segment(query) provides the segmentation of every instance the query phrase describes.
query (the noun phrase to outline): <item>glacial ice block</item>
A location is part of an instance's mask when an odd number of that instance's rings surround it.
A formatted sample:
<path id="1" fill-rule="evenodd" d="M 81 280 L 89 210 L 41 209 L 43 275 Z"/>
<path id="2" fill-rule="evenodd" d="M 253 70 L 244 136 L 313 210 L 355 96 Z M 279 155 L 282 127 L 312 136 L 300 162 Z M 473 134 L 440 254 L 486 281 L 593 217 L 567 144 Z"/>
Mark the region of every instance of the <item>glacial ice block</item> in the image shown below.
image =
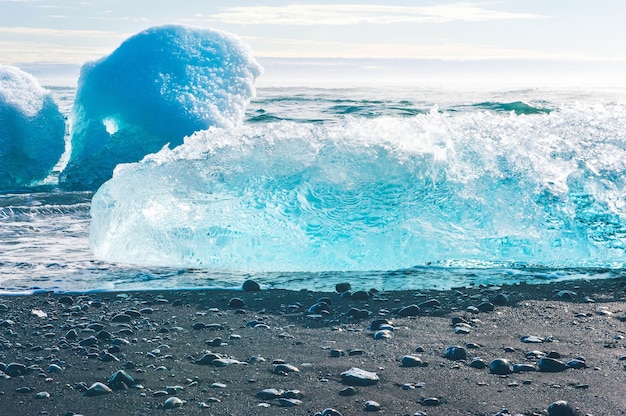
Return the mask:
<path id="1" fill-rule="evenodd" d="M 95 189 L 110 177 L 116 164 L 137 161 L 147 154 L 155 152 L 168 143 L 173 147 L 181 143 L 184 137 L 212 126 L 231 127 L 240 123 L 244 115 L 245 107 L 255 92 L 253 82 L 261 72 L 261 68 L 244 44 L 232 35 L 215 30 L 169 25 L 148 29 L 129 38 L 111 54 L 97 61 L 87 63 L 82 67 L 71 121 L 71 154 L 69 162 L 61 177 L 62 186 L 69 189 Z"/>
<path id="2" fill-rule="evenodd" d="M 533 116 L 482 112 L 440 113 L 436 111 L 414 117 L 347 118 L 340 122 L 320 124 L 289 122 L 244 125 L 231 129 L 210 129 L 186 138 L 183 145 L 147 156 L 139 163 L 119 165 L 112 179 L 106 182 L 92 198 L 90 244 L 97 259 L 143 265 L 259 272 L 393 270 L 428 264 L 486 266 L 525 265 L 579 267 L 626 263 L 626 145 L 624 107 L 571 109 Z"/>
<path id="3" fill-rule="evenodd" d="M 34 77 L 13 66 L 0 65 L 0 190 L 16 189 L 35 184 L 48 176 L 60 158 L 64 150 L 65 120 L 49 92 L 42 88 Z"/>

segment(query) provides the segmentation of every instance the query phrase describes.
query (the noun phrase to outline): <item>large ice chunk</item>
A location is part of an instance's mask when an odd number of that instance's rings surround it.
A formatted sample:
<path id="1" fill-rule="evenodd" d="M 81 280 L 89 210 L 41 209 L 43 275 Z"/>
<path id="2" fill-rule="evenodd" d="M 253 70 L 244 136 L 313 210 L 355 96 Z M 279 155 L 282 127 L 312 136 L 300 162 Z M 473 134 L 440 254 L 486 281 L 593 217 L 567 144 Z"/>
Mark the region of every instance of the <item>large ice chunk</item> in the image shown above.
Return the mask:
<path id="1" fill-rule="evenodd" d="M 288 122 L 248 125 L 232 129 L 215 129 L 196 133 L 176 149 L 165 149 L 135 164 L 119 165 L 113 177 L 93 196 L 90 243 L 97 258 L 126 263 L 260 272 L 271 271 L 391 270 L 432 262 L 448 265 L 490 265 L 519 264 L 567 267 L 601 266 L 626 263 L 626 132 L 626 117 L 622 106 L 609 107 L 577 108 L 533 116 L 481 112 L 431 113 L 408 118 L 387 117 L 354 119 L 318 125 Z"/>
<path id="2" fill-rule="evenodd" d="M 48 176 L 60 158 L 64 150 L 65 120 L 49 92 L 42 88 L 34 77 L 13 66 L 0 65 L 0 190 L 16 189 L 35 184 Z"/>
<path id="3" fill-rule="evenodd" d="M 126 40 L 112 54 L 97 61 L 85 64 L 81 70 L 76 99 L 72 113 L 70 161 L 61 178 L 62 186 L 72 189 L 95 189 L 112 175 L 114 167 L 119 163 L 138 161 L 147 154 L 156 152 L 168 142 L 172 147 L 181 144 L 185 136 L 212 126 L 231 127 L 241 122 L 248 101 L 254 94 L 254 79 L 261 74 L 261 68 L 244 44 L 232 35 L 215 30 L 169 25 L 148 29 Z"/>

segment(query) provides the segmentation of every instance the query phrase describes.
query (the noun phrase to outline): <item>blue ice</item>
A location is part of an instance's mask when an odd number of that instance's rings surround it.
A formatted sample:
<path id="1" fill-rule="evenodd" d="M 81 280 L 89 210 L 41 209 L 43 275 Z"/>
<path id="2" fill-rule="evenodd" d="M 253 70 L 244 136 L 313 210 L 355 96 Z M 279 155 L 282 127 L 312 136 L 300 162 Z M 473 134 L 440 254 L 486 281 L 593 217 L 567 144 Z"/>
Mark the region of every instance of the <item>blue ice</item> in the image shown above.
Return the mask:
<path id="1" fill-rule="evenodd" d="M 77 93 L 71 117 L 71 154 L 69 162 L 61 177 L 61 185 L 68 189 L 96 189 L 111 176 L 116 164 L 137 161 L 168 144 L 173 147 L 182 143 L 185 136 L 210 127 L 233 127 L 242 121 L 245 107 L 255 91 L 253 82 L 263 71 L 245 45 L 233 35 L 215 30 L 168 25 L 148 29 L 129 38 L 108 56 L 82 66 Z"/>
<path id="2" fill-rule="evenodd" d="M 0 190 L 12 190 L 38 184 L 50 174 L 64 150 L 65 120 L 49 92 L 40 86 L 34 77 L 13 66 L 0 65 Z"/>

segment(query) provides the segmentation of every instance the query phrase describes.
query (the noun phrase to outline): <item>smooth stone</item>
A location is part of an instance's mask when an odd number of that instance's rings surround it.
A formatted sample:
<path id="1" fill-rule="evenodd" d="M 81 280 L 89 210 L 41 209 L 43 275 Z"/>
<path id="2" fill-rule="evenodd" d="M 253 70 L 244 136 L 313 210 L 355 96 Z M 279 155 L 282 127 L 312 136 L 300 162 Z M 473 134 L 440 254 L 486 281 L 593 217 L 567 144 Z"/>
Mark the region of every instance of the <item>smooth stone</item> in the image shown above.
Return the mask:
<path id="1" fill-rule="evenodd" d="M 513 366 L 508 360 L 503 358 L 498 358 L 500 359 L 495 359 L 490 363 L 489 368 L 491 374 L 501 375 L 505 375 L 513 373 Z"/>
<path id="2" fill-rule="evenodd" d="M 342 373 L 341 374 L 342 383 L 347 385 L 354 386 L 370 386 L 378 383 L 380 379 L 376 373 L 367 371 L 354 367 Z"/>
<path id="3" fill-rule="evenodd" d="M 582 369 L 587 368 L 586 362 L 584 360 L 576 359 L 572 359 L 566 364 L 569 368 L 578 369 Z"/>
<path id="4" fill-rule="evenodd" d="M 371 400 L 365 402 L 365 411 L 371 412 L 378 411 L 381 409 L 381 405 L 378 402 Z"/>
<path id="5" fill-rule="evenodd" d="M 392 324 L 389 320 L 385 319 L 374 319 L 370 324 L 369 329 L 373 331 L 377 331 L 377 330 L 381 329 L 381 326 L 386 325 L 392 325 Z"/>
<path id="6" fill-rule="evenodd" d="M 225 367 L 234 364 L 241 364 L 242 362 L 238 360 L 234 359 L 226 358 L 219 358 L 214 360 L 209 363 L 213 366 L 218 367 Z"/>
<path id="7" fill-rule="evenodd" d="M 283 398 L 279 398 L 279 403 L 281 407 L 292 407 L 297 406 L 302 404 L 302 401 L 297 399 Z"/>
<path id="8" fill-rule="evenodd" d="M 397 314 L 399 316 L 405 317 L 414 316 L 418 316 L 420 313 L 420 309 L 418 305 L 413 304 L 404 307 L 399 310 Z"/>
<path id="9" fill-rule="evenodd" d="M 478 357 L 474 357 L 469 364 L 470 367 L 478 369 L 482 369 L 487 367 L 487 365 L 486 361 Z"/>
<path id="10" fill-rule="evenodd" d="M 132 317 L 128 314 L 124 313 L 119 313 L 121 314 L 116 314 L 111 320 L 111 322 L 118 323 L 128 323 L 132 321 Z"/>
<path id="11" fill-rule="evenodd" d="M 290 389 L 292 390 L 287 390 L 282 393 L 280 397 L 282 398 L 291 399 L 297 399 L 301 398 L 302 394 L 300 390 L 294 389 Z"/>
<path id="12" fill-rule="evenodd" d="M 444 354 L 444 357 L 450 360 L 457 361 L 466 359 L 467 355 L 467 353 L 466 349 L 460 346 L 451 346 L 446 349 L 446 350 Z"/>
<path id="13" fill-rule="evenodd" d="M 438 406 L 442 403 L 441 402 L 438 398 L 434 397 L 430 397 L 432 398 L 426 398 L 422 399 L 421 404 L 424 406 Z"/>
<path id="14" fill-rule="evenodd" d="M 331 349 L 329 355 L 331 356 L 329 357 L 337 358 L 343 356 L 345 356 L 345 351 L 337 349 Z"/>
<path id="15" fill-rule="evenodd" d="M 540 371 L 545 372 L 560 372 L 564 371 L 569 367 L 565 363 L 559 360 L 553 358 L 547 357 L 542 357 L 538 362 L 538 366 Z"/>
<path id="16" fill-rule="evenodd" d="M 437 299 L 432 299 L 422 302 L 417 305 L 420 309 L 425 309 L 430 308 L 430 309 L 434 308 L 438 308 L 442 305 L 441 304 Z"/>
<path id="17" fill-rule="evenodd" d="M 204 355 L 199 359 L 197 361 L 196 359 L 195 363 L 201 365 L 211 365 L 212 362 L 217 359 L 222 359 L 221 355 L 213 353 L 208 353 Z"/>
<path id="18" fill-rule="evenodd" d="M 264 389 L 258 392 L 257 391 L 256 397 L 262 400 L 271 400 L 275 399 L 280 398 L 283 393 L 283 390 L 279 390 L 274 388 L 270 388 L 268 389 Z"/>
<path id="19" fill-rule="evenodd" d="M 84 395 L 88 397 L 93 397 L 112 393 L 112 389 L 107 386 L 104 384 L 99 382 L 95 382 L 85 391 Z"/>
<path id="20" fill-rule="evenodd" d="M 547 408 L 548 416 L 574 416 L 574 411 L 570 405 L 566 401 L 560 400 L 555 402 L 554 402 Z"/>
<path id="21" fill-rule="evenodd" d="M 335 289 L 337 293 L 343 293 L 351 290 L 351 284 L 347 282 L 344 282 L 336 284 Z"/>
<path id="22" fill-rule="evenodd" d="M 342 416 L 342 413 L 341 413 L 335 409 L 331 408 L 326 408 L 321 412 L 321 416 Z"/>
<path id="23" fill-rule="evenodd" d="M 183 407 L 184 403 L 182 400 L 176 397 L 170 397 L 163 403 L 163 407 L 166 409 L 170 409 L 179 408 Z"/>
<path id="24" fill-rule="evenodd" d="M 229 300 L 228 306 L 231 308 L 241 308 L 245 306 L 245 303 L 242 299 L 238 298 L 233 298 Z"/>
<path id="25" fill-rule="evenodd" d="M 393 334 L 391 331 L 387 330 L 378 330 L 380 331 L 376 331 L 373 335 L 374 340 L 389 339 L 393 338 Z"/>
<path id="26" fill-rule="evenodd" d="M 524 343 L 543 343 L 544 341 L 544 339 L 536 336 L 530 335 L 525 335 L 527 336 L 522 336 L 520 340 Z"/>
<path id="27" fill-rule="evenodd" d="M 27 370 L 27 368 L 24 364 L 12 362 L 12 363 L 7 364 L 4 369 L 4 372 L 8 375 L 12 377 L 15 377 L 26 374 Z"/>
<path id="28" fill-rule="evenodd" d="M 555 299 L 564 300 L 572 300 L 576 298 L 577 297 L 577 293 L 569 290 L 562 290 L 558 292 L 557 292 L 554 297 Z"/>
<path id="29" fill-rule="evenodd" d="M 257 292 L 261 290 L 261 288 L 259 284 L 253 280 L 247 280 L 243 282 L 242 286 L 242 290 L 245 292 Z"/>
<path id="30" fill-rule="evenodd" d="M 490 312 L 495 310 L 495 307 L 493 303 L 489 302 L 483 302 L 476 306 L 476 308 L 481 312 Z"/>
<path id="31" fill-rule="evenodd" d="M 418 357 L 410 355 L 404 355 L 406 356 L 402 357 L 401 364 L 402 367 L 425 367 L 426 365 L 420 357 Z"/>
<path id="32" fill-rule="evenodd" d="M 465 335 L 469 334 L 471 331 L 471 326 L 470 326 L 467 324 L 458 324 L 454 326 L 454 331 L 456 334 Z"/>
<path id="33" fill-rule="evenodd" d="M 353 396 L 357 394 L 357 389 L 351 386 L 342 389 L 339 391 L 339 395 L 345 397 Z"/>
<path id="34" fill-rule="evenodd" d="M 515 373 L 528 372 L 532 372 L 537 371 L 537 368 L 532 364 L 514 364 L 513 367 L 513 372 Z"/>
<path id="35" fill-rule="evenodd" d="M 35 394 L 34 397 L 37 399 L 46 399 L 51 397 L 51 395 L 50 393 L 46 391 L 42 391 Z"/>
<path id="36" fill-rule="evenodd" d="M 275 364 L 273 369 L 273 373 L 278 374 L 299 373 L 299 369 L 295 366 L 290 364 L 282 363 L 280 364 Z"/>
<path id="37" fill-rule="evenodd" d="M 370 296 L 369 292 L 367 292 L 362 290 L 354 292 L 350 295 L 350 299 L 361 301 L 369 300 Z"/>
<path id="38" fill-rule="evenodd" d="M 59 373 L 63 372 L 63 368 L 56 364 L 50 364 L 48 367 L 48 372 L 53 373 Z"/>
<path id="39" fill-rule="evenodd" d="M 509 296 L 505 294 L 499 293 L 494 296 L 491 302 L 495 305 L 501 306 L 505 306 L 509 304 L 510 302 L 510 298 Z"/>
<path id="40" fill-rule="evenodd" d="M 109 384 L 115 388 L 116 386 L 121 387 L 125 387 L 129 388 L 135 385 L 135 379 L 129 374 L 123 370 L 119 370 L 112 374 L 108 381 Z"/>

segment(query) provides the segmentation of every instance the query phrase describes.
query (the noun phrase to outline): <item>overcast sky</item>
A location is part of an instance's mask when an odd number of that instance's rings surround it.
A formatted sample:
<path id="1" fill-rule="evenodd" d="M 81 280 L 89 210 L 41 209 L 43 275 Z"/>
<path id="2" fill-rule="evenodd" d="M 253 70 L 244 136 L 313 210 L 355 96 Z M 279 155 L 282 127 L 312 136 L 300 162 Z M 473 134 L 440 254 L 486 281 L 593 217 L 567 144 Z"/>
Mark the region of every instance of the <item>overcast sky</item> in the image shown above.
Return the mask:
<path id="1" fill-rule="evenodd" d="M 221 29 L 238 35 L 247 42 L 257 58 L 410 58 L 461 61 L 475 61 L 493 59 L 600 63 L 609 62 L 626 63 L 626 0 L 502 0 L 488 1 L 352 0 L 338 1 L 314 0 L 269 0 L 263 1 L 225 0 L 101 0 L 81 1 L 59 0 L 0 0 L 0 63 L 18 65 L 40 62 L 81 64 L 109 53 L 128 37 L 148 27 L 169 23 L 177 23 Z"/>

